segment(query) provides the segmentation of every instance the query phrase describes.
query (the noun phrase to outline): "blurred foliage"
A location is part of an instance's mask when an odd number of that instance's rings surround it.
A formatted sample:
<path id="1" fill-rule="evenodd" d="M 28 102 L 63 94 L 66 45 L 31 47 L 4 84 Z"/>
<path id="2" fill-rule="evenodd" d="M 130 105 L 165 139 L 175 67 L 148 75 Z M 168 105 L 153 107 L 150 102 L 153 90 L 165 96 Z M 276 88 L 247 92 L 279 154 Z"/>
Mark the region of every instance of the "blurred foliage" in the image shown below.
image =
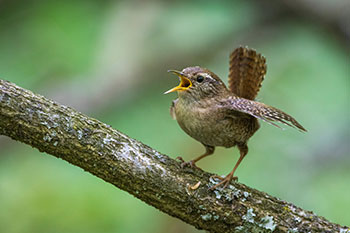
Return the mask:
<path id="1" fill-rule="evenodd" d="M 74 107 L 111 125 L 115 128 L 173 157 L 181 155 L 188 160 L 202 152 L 202 146 L 186 135 L 169 116 L 169 105 L 175 95 L 161 95 L 164 91 L 177 84 L 176 78 L 166 73 L 166 69 L 181 69 L 186 66 L 199 65 L 210 68 L 227 82 L 228 56 L 231 50 L 240 45 L 247 45 L 256 49 L 267 57 L 268 73 L 258 100 L 280 108 L 294 116 L 310 131 L 304 134 L 291 130 L 282 131 L 264 123 L 249 144 L 250 151 L 237 173 L 241 182 L 301 206 L 342 225 L 350 225 L 348 211 L 350 207 L 349 193 L 350 167 L 349 49 L 344 41 L 348 40 L 333 24 L 328 25 L 326 18 L 312 19 L 288 10 L 288 6 L 271 1 L 186 1 L 182 2 L 104 1 L 91 0 L 69 1 L 9 1 L 0 1 L 0 77 Z M 0 231 L 10 233 L 31 232 L 198 232 L 194 228 L 163 214 L 122 191 L 67 163 L 0 136 Z M 198 163 L 205 170 L 225 175 L 231 169 L 239 155 L 237 149 L 218 148 L 215 155 Z M 302 13 L 303 1 L 298 1 Z M 341 5 L 344 1 L 335 1 Z"/>

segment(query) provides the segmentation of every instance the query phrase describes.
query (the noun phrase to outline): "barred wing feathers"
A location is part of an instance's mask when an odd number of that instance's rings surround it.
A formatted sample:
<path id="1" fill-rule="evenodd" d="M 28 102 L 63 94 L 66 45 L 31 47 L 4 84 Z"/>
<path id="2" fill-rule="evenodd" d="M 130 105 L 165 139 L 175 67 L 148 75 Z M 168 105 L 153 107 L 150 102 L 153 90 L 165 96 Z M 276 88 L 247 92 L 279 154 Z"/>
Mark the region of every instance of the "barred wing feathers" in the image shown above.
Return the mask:
<path id="1" fill-rule="evenodd" d="M 275 123 L 281 123 L 288 126 L 293 127 L 306 132 L 307 130 L 290 115 L 278 109 L 259 102 L 233 96 L 226 101 L 222 102 L 224 108 L 228 109 L 230 111 L 236 111 L 245 113 L 267 122 L 279 128 L 282 128 Z"/>

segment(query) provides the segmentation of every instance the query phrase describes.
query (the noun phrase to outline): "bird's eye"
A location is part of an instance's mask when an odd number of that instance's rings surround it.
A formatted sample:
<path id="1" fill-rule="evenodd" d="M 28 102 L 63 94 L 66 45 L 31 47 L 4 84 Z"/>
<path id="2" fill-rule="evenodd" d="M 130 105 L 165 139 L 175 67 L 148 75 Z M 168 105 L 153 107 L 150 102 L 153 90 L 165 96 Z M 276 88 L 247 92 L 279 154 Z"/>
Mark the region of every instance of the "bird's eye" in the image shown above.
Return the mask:
<path id="1" fill-rule="evenodd" d="M 198 76 L 197 78 L 197 82 L 201 83 L 202 82 L 204 81 L 204 77 L 202 76 Z"/>

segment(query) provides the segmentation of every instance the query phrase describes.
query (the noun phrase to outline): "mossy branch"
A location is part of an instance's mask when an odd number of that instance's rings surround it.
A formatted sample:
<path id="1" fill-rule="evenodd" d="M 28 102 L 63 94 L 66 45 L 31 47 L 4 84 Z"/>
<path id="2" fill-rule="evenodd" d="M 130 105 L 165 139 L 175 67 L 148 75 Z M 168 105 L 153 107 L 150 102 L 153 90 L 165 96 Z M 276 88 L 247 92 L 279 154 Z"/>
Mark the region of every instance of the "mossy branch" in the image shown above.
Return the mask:
<path id="1" fill-rule="evenodd" d="M 208 188 L 217 182 L 210 179 L 211 174 L 198 169 L 181 169 L 178 162 L 129 137 L 101 122 L 32 92 L 19 87 L 7 81 L 0 80 L 0 134 L 8 136 L 15 140 L 23 142 L 37 149 L 67 161 L 124 190 L 143 201 L 170 215 L 178 218 L 200 229 L 204 229 L 210 232 L 332 232 L 348 231 L 340 226 L 301 208 L 239 183 L 234 183 L 224 190 L 209 191 Z"/>

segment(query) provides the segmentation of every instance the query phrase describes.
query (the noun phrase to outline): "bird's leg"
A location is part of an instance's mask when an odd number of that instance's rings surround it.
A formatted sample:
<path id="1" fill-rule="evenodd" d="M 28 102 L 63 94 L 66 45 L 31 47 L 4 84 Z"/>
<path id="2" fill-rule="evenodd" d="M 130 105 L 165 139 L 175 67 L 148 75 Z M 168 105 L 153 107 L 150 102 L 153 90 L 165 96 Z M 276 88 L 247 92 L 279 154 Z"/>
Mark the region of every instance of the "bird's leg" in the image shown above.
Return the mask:
<path id="1" fill-rule="evenodd" d="M 243 145 L 238 145 L 238 148 L 240 152 L 240 157 L 234 167 L 232 171 L 224 178 L 221 177 L 216 175 L 211 177 L 213 178 L 217 178 L 221 180 L 222 181 L 209 189 L 212 190 L 213 190 L 222 185 L 224 185 L 223 187 L 224 189 L 228 186 L 232 179 L 237 180 L 238 178 L 237 176 L 233 176 L 237 168 L 240 164 L 243 159 L 248 152 L 248 148 L 246 144 L 241 144 Z"/>
<path id="2" fill-rule="evenodd" d="M 177 159 L 178 159 L 182 162 L 181 165 L 182 168 L 186 166 L 189 166 L 193 168 L 194 167 L 198 167 L 194 164 L 203 158 L 214 153 L 215 147 L 211 146 L 204 145 L 206 149 L 206 152 L 202 155 L 194 159 L 189 161 L 190 162 L 185 162 L 182 157 L 177 157 Z"/>

